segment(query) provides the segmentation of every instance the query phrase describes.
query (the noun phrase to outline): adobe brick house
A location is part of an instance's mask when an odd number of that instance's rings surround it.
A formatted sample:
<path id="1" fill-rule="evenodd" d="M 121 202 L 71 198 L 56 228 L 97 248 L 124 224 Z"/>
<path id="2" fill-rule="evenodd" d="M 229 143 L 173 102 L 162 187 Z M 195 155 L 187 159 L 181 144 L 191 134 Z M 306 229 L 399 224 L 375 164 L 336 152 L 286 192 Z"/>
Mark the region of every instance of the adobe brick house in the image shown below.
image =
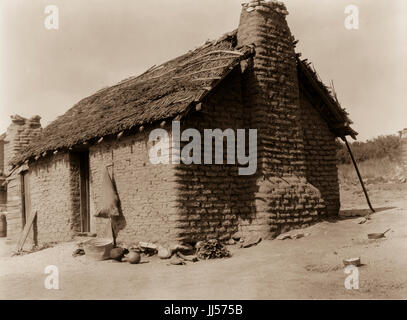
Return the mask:
<path id="1" fill-rule="evenodd" d="M 13 169 L 8 177 L 8 196 L 14 203 L 8 210 L 10 237 L 18 237 L 22 227 L 22 217 L 36 211 L 38 215 L 37 225 L 39 242 L 70 240 L 75 233 L 91 231 L 101 236 L 108 230 L 108 220 L 93 217 L 101 204 L 101 183 L 103 170 L 107 167 L 114 178 L 126 223 L 118 239 L 128 242 L 147 241 L 162 243 L 177 241 L 195 241 L 210 238 L 228 238 L 236 232 L 260 234 L 264 237 L 272 237 L 289 229 L 307 226 L 325 216 L 338 214 L 340 205 L 335 138 L 349 135 L 354 138 L 357 133 L 350 128 L 351 123 L 345 111 L 318 78 L 315 72 L 295 52 L 295 41 L 290 32 L 285 17 L 287 12 L 283 3 L 272 1 L 253 1 L 243 5 L 238 29 L 162 65 L 151 68 L 140 76 L 128 79 L 82 100 L 45 128 L 35 140 L 12 160 Z M 214 129 L 257 129 L 257 172 L 250 176 L 237 175 L 237 165 L 160 164 L 153 166 L 147 155 L 152 143 L 148 141 L 149 132 L 158 126 L 170 130 L 172 120 L 181 120 L 181 128 Z M 22 198 L 21 189 L 28 189 Z"/>

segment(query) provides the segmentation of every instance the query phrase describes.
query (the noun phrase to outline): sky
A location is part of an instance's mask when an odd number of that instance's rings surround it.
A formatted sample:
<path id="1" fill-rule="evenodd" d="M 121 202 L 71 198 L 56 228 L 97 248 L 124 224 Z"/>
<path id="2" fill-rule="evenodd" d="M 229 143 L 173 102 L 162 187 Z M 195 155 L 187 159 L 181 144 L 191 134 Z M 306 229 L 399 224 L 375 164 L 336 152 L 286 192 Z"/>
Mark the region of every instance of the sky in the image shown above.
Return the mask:
<path id="1" fill-rule="evenodd" d="M 64 113 L 77 102 L 103 88 L 114 84 L 128 77 L 137 75 L 154 65 L 167 61 L 201 45 L 208 39 L 215 39 L 238 27 L 242 0 L 46 0 L 0 0 L 0 133 L 4 132 L 9 124 L 11 115 L 18 114 L 27 117 L 40 114 L 43 126 Z M 407 126 L 407 5 L 406 0 L 284 0 L 290 15 L 286 18 L 293 34 L 298 41 L 297 52 L 312 62 L 323 81 L 328 84 L 333 80 L 339 100 L 349 113 L 361 141 L 385 134 L 394 134 Z M 346 17 L 345 8 L 352 4 L 359 8 L 359 30 L 346 30 L 344 23 Z M 59 30 L 49 30 L 44 27 L 44 21 L 48 15 L 44 11 L 47 5 L 56 5 L 59 10 Z"/>

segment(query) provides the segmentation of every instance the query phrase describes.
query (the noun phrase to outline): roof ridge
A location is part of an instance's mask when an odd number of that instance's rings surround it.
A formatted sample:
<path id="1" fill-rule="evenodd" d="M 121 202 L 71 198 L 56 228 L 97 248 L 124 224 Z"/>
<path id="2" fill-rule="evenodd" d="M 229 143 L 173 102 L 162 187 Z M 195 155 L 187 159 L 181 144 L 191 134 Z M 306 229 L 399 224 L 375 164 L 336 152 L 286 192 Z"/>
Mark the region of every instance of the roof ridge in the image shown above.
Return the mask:
<path id="1" fill-rule="evenodd" d="M 242 59 L 246 59 L 251 51 L 245 47 L 237 49 L 236 30 L 223 35 L 217 40 L 209 41 L 197 48 L 157 66 L 151 67 L 141 74 L 135 77 L 130 77 L 111 86 L 102 89 L 82 99 L 44 128 L 40 136 L 34 141 L 21 153 L 12 160 L 12 164 L 19 164 L 30 158 L 46 155 L 47 151 L 73 147 L 84 141 L 95 139 L 133 128 L 140 125 L 150 124 L 163 119 L 179 117 L 187 112 L 191 105 L 202 99 L 218 85 L 239 63 Z"/>

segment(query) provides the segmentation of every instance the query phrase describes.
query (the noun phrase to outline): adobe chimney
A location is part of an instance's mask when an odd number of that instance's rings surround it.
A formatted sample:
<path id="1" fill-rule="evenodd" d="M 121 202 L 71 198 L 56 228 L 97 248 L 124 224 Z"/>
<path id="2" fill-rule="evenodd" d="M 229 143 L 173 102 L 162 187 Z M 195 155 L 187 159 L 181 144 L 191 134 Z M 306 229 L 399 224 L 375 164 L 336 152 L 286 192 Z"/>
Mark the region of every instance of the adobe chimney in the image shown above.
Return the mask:
<path id="1" fill-rule="evenodd" d="M 288 13 L 284 4 L 278 1 L 267 1 L 262 0 L 248 2 L 243 5 L 237 36 L 238 46 L 253 45 L 255 50 L 255 54 L 244 74 L 243 88 L 244 102 L 251 116 L 251 128 L 258 128 L 258 166 L 255 199 L 256 217 L 247 229 L 256 232 L 265 237 L 269 235 L 275 236 L 296 226 L 306 226 L 318 216 L 326 213 L 326 207 L 320 191 L 307 181 L 307 170 L 306 155 L 304 143 L 304 129 L 301 120 L 301 107 L 294 39 L 287 24 L 286 17 Z"/>
<path id="2" fill-rule="evenodd" d="M 11 169 L 10 162 L 14 157 L 26 147 L 35 137 L 39 135 L 42 129 L 40 121 L 41 117 L 37 116 L 27 119 L 18 115 L 14 115 L 10 117 L 12 121 L 6 132 L 4 140 L 4 172 L 7 176 L 9 174 Z"/>
<path id="3" fill-rule="evenodd" d="M 245 93 L 247 107 L 251 109 L 252 126 L 258 129 L 258 145 L 259 153 L 258 158 L 259 168 L 264 175 L 283 176 L 289 175 L 304 176 L 304 168 L 297 156 L 295 160 L 285 157 L 289 152 L 293 154 L 299 150 L 297 144 L 302 145 L 302 132 L 298 119 L 300 109 L 296 59 L 294 48 L 294 41 L 286 20 L 287 11 L 285 6 L 282 2 L 260 0 L 242 4 L 242 10 L 237 37 L 239 46 L 248 45 L 255 45 L 255 55 L 252 66 L 247 74 Z"/>

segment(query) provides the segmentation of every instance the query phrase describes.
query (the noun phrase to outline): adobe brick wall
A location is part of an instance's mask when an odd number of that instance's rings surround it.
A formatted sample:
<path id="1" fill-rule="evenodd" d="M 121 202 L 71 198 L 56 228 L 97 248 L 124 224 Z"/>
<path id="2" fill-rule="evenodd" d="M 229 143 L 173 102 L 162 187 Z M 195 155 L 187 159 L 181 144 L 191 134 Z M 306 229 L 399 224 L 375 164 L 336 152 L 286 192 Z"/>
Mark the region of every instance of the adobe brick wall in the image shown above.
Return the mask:
<path id="1" fill-rule="evenodd" d="M 177 168 L 177 175 L 179 179 L 178 196 L 180 220 L 178 226 L 181 231 L 180 237 L 186 241 L 195 241 L 216 238 L 230 238 L 236 231 L 242 231 L 246 225 L 250 225 L 254 228 L 256 223 L 254 200 L 255 182 L 253 176 L 238 176 L 238 165 L 226 164 L 226 152 L 224 152 L 224 165 L 211 164 L 191 165 L 180 164 Z M 242 100 L 242 84 L 239 72 L 234 71 L 225 80 L 202 105 L 202 112 L 194 113 L 182 123 L 181 129 L 194 128 L 200 130 L 202 141 L 204 137 L 203 129 L 245 129 L 249 127 L 248 115 Z M 204 150 L 202 145 L 202 164 Z M 223 146 L 226 150 L 226 139 Z M 216 163 L 213 156 L 212 163 Z"/>
<path id="2" fill-rule="evenodd" d="M 336 163 L 336 151 L 335 136 L 330 132 L 326 123 L 319 114 L 305 98 L 301 97 L 297 115 L 302 143 L 291 146 L 291 150 L 279 149 L 275 144 L 272 151 L 264 153 L 264 157 L 272 158 L 276 154 L 282 159 L 281 152 L 287 151 L 284 157 L 295 162 L 301 162 L 303 172 L 296 175 L 273 176 L 267 175 L 259 186 L 255 184 L 259 176 L 237 176 L 237 166 L 229 165 L 177 165 L 177 173 L 180 185 L 178 195 L 180 206 L 180 220 L 178 227 L 182 230 L 181 238 L 187 241 L 193 241 L 211 238 L 229 238 L 234 232 L 239 231 L 243 233 L 260 232 L 269 237 L 292 228 L 303 227 L 315 221 L 324 213 L 337 214 L 339 209 L 339 188 Z M 238 129 L 251 127 L 247 111 L 248 101 L 242 101 L 242 84 L 240 76 L 233 72 L 203 105 L 202 112 L 193 114 L 182 124 L 182 130 L 190 127 L 200 129 L 202 138 L 204 128 Z M 278 118 L 274 125 L 279 126 Z"/>
<path id="3" fill-rule="evenodd" d="M 336 139 L 334 135 L 329 129 L 326 123 L 321 117 L 319 113 L 305 97 L 301 95 L 301 121 L 304 134 L 304 145 L 306 168 L 306 177 L 308 182 L 320 190 L 322 198 L 326 204 L 327 214 L 333 216 L 338 214 L 340 207 L 340 199 L 337 160 L 336 152 L 337 148 L 335 141 Z"/>
<path id="4" fill-rule="evenodd" d="M 100 209 L 101 201 L 101 191 L 103 171 L 106 166 L 114 164 L 108 171 L 113 174 L 121 204 L 121 208 L 126 222 L 126 227 L 119 233 L 118 240 L 128 243 L 135 243 L 139 241 L 147 241 L 159 243 L 165 243 L 177 240 L 178 232 L 176 227 L 177 213 L 176 203 L 177 197 L 176 191 L 175 172 L 172 165 L 152 165 L 148 157 L 148 151 L 151 146 L 148 142 L 149 130 L 145 132 L 123 138 L 119 140 L 103 141 L 100 145 L 95 145 L 90 148 L 90 181 L 91 211 L 91 228 L 100 236 L 111 236 L 110 224 L 108 219 L 92 217 Z M 168 132 L 171 128 L 166 128 Z"/>

